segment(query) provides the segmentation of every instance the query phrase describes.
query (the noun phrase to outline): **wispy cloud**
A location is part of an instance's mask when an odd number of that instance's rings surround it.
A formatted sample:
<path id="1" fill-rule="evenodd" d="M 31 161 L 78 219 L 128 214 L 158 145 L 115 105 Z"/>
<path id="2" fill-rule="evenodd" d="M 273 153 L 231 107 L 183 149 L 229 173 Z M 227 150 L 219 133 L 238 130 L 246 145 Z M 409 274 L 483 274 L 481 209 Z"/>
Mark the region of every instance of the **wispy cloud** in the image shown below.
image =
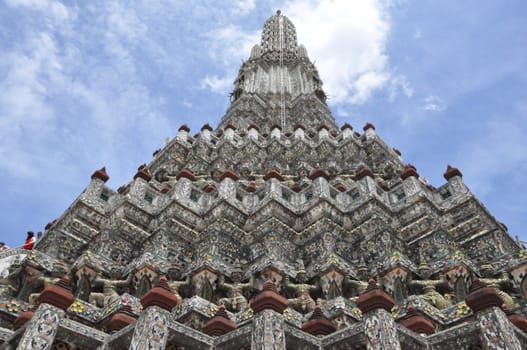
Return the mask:
<path id="1" fill-rule="evenodd" d="M 201 84 L 202 88 L 207 88 L 217 93 L 226 93 L 232 89 L 233 79 L 229 77 L 223 77 L 221 78 L 216 75 L 211 76 L 207 75 L 202 81 Z"/>
<path id="2" fill-rule="evenodd" d="M 52 0 L 5 0 L 8 6 L 23 8 L 30 10 L 37 11 L 45 14 L 50 17 L 55 21 L 65 21 L 69 19 L 71 14 L 67 8 L 61 2 Z"/>
<path id="3" fill-rule="evenodd" d="M 211 89 L 213 92 L 225 94 L 229 92 L 232 88 L 236 73 L 242 60 L 247 58 L 252 46 L 259 42 L 259 31 L 250 32 L 246 32 L 238 26 L 230 24 L 224 26 L 212 29 L 206 33 L 206 37 L 208 49 L 208 54 L 213 61 L 221 63 L 223 72 L 221 76 L 215 74 L 206 76 L 201 81 L 201 87 Z"/>
<path id="4" fill-rule="evenodd" d="M 438 112 L 442 111 L 446 108 L 445 107 L 443 100 L 439 97 L 434 95 L 429 95 L 423 99 L 423 102 L 422 109 L 427 111 Z"/>
<path id="5" fill-rule="evenodd" d="M 140 127 L 148 134 L 157 134 L 148 123 L 155 121 L 162 126 L 165 122 L 160 111 L 160 100 L 155 98 L 152 89 L 140 74 L 141 58 L 138 54 L 138 47 L 144 50 L 143 54 L 154 58 L 163 56 L 163 50 L 148 38 L 147 24 L 141 21 L 135 11 L 124 7 L 115 2 L 102 8 L 97 17 L 82 19 L 75 15 L 78 9 L 67 7 L 57 1 L 12 0 L 7 3 L 20 13 L 20 18 L 49 18 L 52 23 L 61 22 L 61 26 L 49 25 L 46 20 L 37 25 L 22 26 L 23 30 L 18 35 L 18 41 L 3 47 L 1 70 L 5 78 L 0 83 L 0 88 L 4 93 L 0 95 L 0 168 L 3 172 L 15 175 L 20 180 L 38 177 L 58 170 L 66 168 L 72 161 L 93 160 L 92 150 L 99 154 L 102 162 L 115 158 L 131 144 L 122 131 Z M 75 181 L 82 174 L 75 174 L 70 180 Z M 81 32 L 71 31 L 73 27 L 82 28 Z"/>
<path id="6" fill-rule="evenodd" d="M 312 60 L 316 60 L 319 70 L 332 103 L 345 103 L 360 104 L 366 102 L 374 92 L 386 86 L 391 78 L 386 51 L 386 45 L 390 28 L 388 10 L 379 1 L 357 1 L 291 1 L 284 10 L 285 14 L 292 19 L 297 28 L 299 41 L 309 42 L 309 54 Z"/>
<path id="7" fill-rule="evenodd" d="M 408 98 L 413 97 L 415 92 L 413 88 L 407 78 L 403 75 L 396 75 L 392 74 L 392 77 L 389 82 L 388 89 L 388 96 L 390 101 L 393 102 L 401 93 Z"/>
<path id="8" fill-rule="evenodd" d="M 233 12 L 234 12 L 238 15 L 242 14 L 243 15 L 247 14 L 254 9 L 256 5 L 255 0 L 235 0 L 233 3 Z"/>
<path id="9" fill-rule="evenodd" d="M 386 46 L 390 28 L 388 12 L 389 8 L 379 1 L 362 1 L 358 2 L 341 0 L 305 1 L 294 0 L 286 3 L 282 10 L 283 14 L 290 18 L 296 26 L 299 42 L 306 41 L 310 58 L 315 61 L 324 82 L 325 89 L 329 95 L 331 103 L 336 104 L 340 103 L 363 104 L 378 90 L 388 88 L 393 97 L 398 89 L 406 96 L 413 96 L 413 91 L 409 82 L 401 74 L 395 75 L 391 72 L 386 51 Z M 223 75 L 205 76 L 201 85 L 225 94 L 227 87 L 224 76 L 232 79 L 239 66 L 240 59 L 248 57 L 252 45 L 259 43 L 260 30 L 246 33 L 243 28 L 229 24 L 225 24 L 208 32 L 211 58 L 223 61 L 225 71 Z"/>
<path id="10" fill-rule="evenodd" d="M 458 157 L 465 166 L 463 170 L 470 179 L 473 189 L 482 195 L 498 191 L 497 183 L 501 181 L 509 181 L 519 188 L 524 186 L 524 181 L 527 170 L 527 140 L 525 136 L 527 132 L 527 106 L 524 102 L 515 106 L 511 115 L 495 115 L 491 119 L 482 121 L 477 137 L 473 137 L 462 140 Z"/>

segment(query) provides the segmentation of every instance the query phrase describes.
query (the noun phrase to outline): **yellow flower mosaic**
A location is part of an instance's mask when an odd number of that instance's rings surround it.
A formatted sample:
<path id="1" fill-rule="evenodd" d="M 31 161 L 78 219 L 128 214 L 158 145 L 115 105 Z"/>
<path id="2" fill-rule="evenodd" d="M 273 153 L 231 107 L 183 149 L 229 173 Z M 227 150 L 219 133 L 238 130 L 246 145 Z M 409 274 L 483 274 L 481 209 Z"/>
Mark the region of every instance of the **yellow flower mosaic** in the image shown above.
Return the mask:
<path id="1" fill-rule="evenodd" d="M 79 301 L 75 301 L 70 307 L 71 310 L 76 313 L 82 313 L 86 308 L 86 306 L 82 303 Z"/>
<path id="2" fill-rule="evenodd" d="M 461 316 L 469 313 L 470 311 L 470 307 L 464 302 L 462 302 L 458 304 L 457 309 L 457 316 Z"/>
<path id="3" fill-rule="evenodd" d="M 19 311 L 21 307 L 21 304 L 15 300 L 12 300 L 7 303 L 6 307 L 9 312 L 14 313 Z"/>

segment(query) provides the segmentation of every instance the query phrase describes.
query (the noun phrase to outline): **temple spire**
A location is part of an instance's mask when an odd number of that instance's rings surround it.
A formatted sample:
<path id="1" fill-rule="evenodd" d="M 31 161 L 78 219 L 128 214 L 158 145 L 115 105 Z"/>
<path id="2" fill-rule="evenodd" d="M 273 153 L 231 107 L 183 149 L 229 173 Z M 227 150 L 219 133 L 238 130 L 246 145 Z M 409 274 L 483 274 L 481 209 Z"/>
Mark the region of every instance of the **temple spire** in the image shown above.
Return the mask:
<path id="1" fill-rule="evenodd" d="M 296 29 L 291 21 L 287 17 L 282 15 L 280 10 L 278 10 L 275 15 L 269 18 L 265 23 L 262 31 L 261 42 L 261 46 L 263 54 L 270 53 L 280 53 L 280 52 L 296 57 L 298 45 L 297 40 Z"/>
<path id="2" fill-rule="evenodd" d="M 231 97 L 231 105 L 222 120 L 218 128 L 222 129 L 230 124 L 241 130 L 247 129 L 249 125 L 256 125 L 264 132 L 269 132 L 272 126 L 279 125 L 283 132 L 292 132 L 295 125 L 302 125 L 309 129 L 317 130 L 320 125 L 326 125 L 330 130 L 338 128 L 332 115 L 326 103 L 326 94 L 322 88 L 322 81 L 314 64 L 309 60 L 306 48 L 298 44 L 296 30 L 292 21 L 279 10 L 266 21 L 263 27 L 260 45 L 256 44 L 251 51 L 249 60 L 243 63 L 234 82 L 234 87 Z"/>

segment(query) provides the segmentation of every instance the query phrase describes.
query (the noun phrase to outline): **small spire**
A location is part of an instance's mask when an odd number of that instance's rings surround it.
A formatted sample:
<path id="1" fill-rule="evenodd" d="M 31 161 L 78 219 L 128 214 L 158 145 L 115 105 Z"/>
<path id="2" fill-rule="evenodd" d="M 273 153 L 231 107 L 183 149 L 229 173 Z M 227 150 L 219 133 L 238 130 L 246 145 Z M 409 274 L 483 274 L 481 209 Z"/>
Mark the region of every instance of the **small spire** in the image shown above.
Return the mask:
<path id="1" fill-rule="evenodd" d="M 168 285 L 168 281 L 165 275 L 162 275 L 157 282 L 155 286 L 156 287 L 161 288 L 170 292 L 171 291 Z"/>
<path id="2" fill-rule="evenodd" d="M 250 193 L 255 192 L 257 188 L 255 183 L 253 182 L 251 182 L 246 186 L 245 191 Z"/>
<path id="3" fill-rule="evenodd" d="M 343 192 L 347 191 L 347 187 L 343 184 L 341 182 L 337 182 L 334 186 L 335 188 L 341 192 Z"/>
<path id="4" fill-rule="evenodd" d="M 400 175 L 401 179 L 404 180 L 410 177 L 412 177 L 419 178 L 419 174 L 417 172 L 416 167 L 410 164 L 406 164 L 403 170 Z"/>
<path id="5" fill-rule="evenodd" d="M 146 164 L 142 164 L 144 165 L 139 166 L 137 173 L 133 176 L 134 180 L 138 178 L 141 178 L 148 182 L 152 179 L 152 176 L 149 171 L 147 167 L 146 169 Z"/>
<path id="6" fill-rule="evenodd" d="M 462 175 L 461 171 L 457 168 L 450 166 L 452 165 L 447 165 L 447 169 L 443 176 L 447 181 L 456 176 L 462 177 Z"/>
<path id="7" fill-rule="evenodd" d="M 276 286 L 270 278 L 265 281 L 267 282 L 264 282 L 262 290 L 265 291 L 271 291 L 277 293 L 277 289 Z"/>
<path id="8" fill-rule="evenodd" d="M 222 181 L 227 178 L 229 178 L 233 180 L 233 181 L 237 181 L 239 178 L 239 177 L 233 169 L 229 168 L 230 169 L 225 170 L 223 174 L 220 177 L 220 181 Z"/>
<path id="9" fill-rule="evenodd" d="M 184 131 L 188 133 L 189 131 L 190 133 L 190 128 L 185 124 L 184 124 L 177 130 L 180 131 Z"/>
<path id="10" fill-rule="evenodd" d="M 342 131 L 346 129 L 353 130 L 353 128 L 349 123 L 345 123 L 341 128 Z"/>
<path id="11" fill-rule="evenodd" d="M 326 179 L 327 180 L 329 180 L 330 177 L 328 173 L 322 169 L 321 169 L 317 167 L 317 168 L 314 169 L 309 176 L 310 179 L 313 180 L 317 178 L 322 177 Z"/>
<path id="12" fill-rule="evenodd" d="M 91 178 L 94 179 L 96 178 L 101 180 L 104 182 L 108 181 L 109 177 L 106 171 L 106 169 L 105 167 L 101 167 L 103 168 L 97 170 L 92 174 Z"/>
<path id="13" fill-rule="evenodd" d="M 364 131 L 368 131 L 366 130 L 371 129 L 375 130 L 375 126 L 371 123 L 368 122 L 368 124 L 367 122 L 363 128 Z"/>
<path id="14" fill-rule="evenodd" d="M 368 285 L 365 291 L 365 292 L 369 292 L 370 291 L 379 289 L 379 285 L 378 287 L 377 282 L 374 278 L 372 278 L 368 280 Z"/>
<path id="15" fill-rule="evenodd" d="M 213 183 L 209 183 L 207 184 L 203 187 L 203 191 L 206 193 L 209 193 L 215 191 L 217 188 L 215 184 Z"/>
<path id="16" fill-rule="evenodd" d="M 202 126 L 201 131 L 207 130 L 212 131 L 213 131 L 212 127 L 207 123 L 206 124 Z"/>
<path id="17" fill-rule="evenodd" d="M 47 230 L 54 226 L 56 224 L 57 220 L 57 219 L 54 220 L 46 224 L 48 225 L 45 226 L 45 230 Z"/>
<path id="18" fill-rule="evenodd" d="M 365 165 L 361 165 L 363 166 L 360 166 L 356 173 L 354 177 L 354 180 L 358 181 L 367 176 L 373 178 L 374 176 L 373 172 Z"/>
<path id="19" fill-rule="evenodd" d="M 194 174 L 191 169 L 185 168 L 184 167 L 176 176 L 176 180 L 178 180 L 182 178 L 186 178 L 191 181 L 195 181 L 196 179 Z"/>
<path id="20" fill-rule="evenodd" d="M 267 181 L 268 180 L 272 178 L 274 178 L 278 180 L 279 181 L 284 181 L 284 180 L 279 170 L 274 167 L 273 166 L 263 178 L 263 180 Z"/>

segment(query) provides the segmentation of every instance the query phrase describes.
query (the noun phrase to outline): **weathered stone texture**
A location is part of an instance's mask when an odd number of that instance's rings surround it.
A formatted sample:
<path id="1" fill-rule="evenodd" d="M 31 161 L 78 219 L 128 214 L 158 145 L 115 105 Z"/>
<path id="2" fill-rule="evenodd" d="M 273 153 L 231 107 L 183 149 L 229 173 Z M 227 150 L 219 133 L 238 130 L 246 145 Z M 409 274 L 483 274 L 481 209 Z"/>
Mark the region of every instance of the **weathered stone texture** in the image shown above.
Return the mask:
<path id="1" fill-rule="evenodd" d="M 527 314 L 527 253 L 463 183 L 461 171 L 449 165 L 444 175 L 447 182 L 435 189 L 414 166 L 404 163 L 400 152 L 384 143 L 373 124 L 367 123 L 359 134 L 348 123 L 339 128 L 329 110 L 320 77 L 304 46 L 298 44 L 293 23 L 279 12 L 265 23 L 260 44 L 254 46 L 235 79 L 230 105 L 216 129 L 207 124 L 194 137 L 187 126 L 180 127 L 177 135 L 153 155 L 151 162 L 140 166 L 130 181 L 115 191 L 106 186 L 109 175 L 104 168 L 95 171 L 84 190 L 60 217 L 46 226 L 46 233 L 33 250 L 1 252 L 0 257 L 17 256 L 0 285 L 0 343 L 4 348 L 37 349 L 228 349 L 521 349 L 527 337 L 512 321 L 521 326 Z M 63 304 L 49 297 L 55 283 L 65 274 L 69 275 L 70 300 Z M 469 291 L 479 278 L 494 295 L 493 306 Z M 209 323 L 223 303 L 226 318 Z M 496 307 L 503 304 L 508 308 L 508 317 Z M 377 281 L 378 287 L 372 292 L 368 280 Z M 51 301 L 65 310 L 48 305 Z"/>

